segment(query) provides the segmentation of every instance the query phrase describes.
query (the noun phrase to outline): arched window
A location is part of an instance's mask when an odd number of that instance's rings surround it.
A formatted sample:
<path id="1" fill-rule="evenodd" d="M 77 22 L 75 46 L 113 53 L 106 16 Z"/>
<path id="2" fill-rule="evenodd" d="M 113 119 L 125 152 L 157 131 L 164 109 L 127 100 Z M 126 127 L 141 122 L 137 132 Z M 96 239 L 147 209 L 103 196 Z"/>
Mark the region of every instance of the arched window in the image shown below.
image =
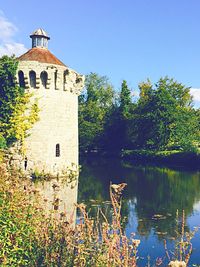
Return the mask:
<path id="1" fill-rule="evenodd" d="M 20 87 L 25 88 L 24 74 L 23 71 L 20 70 L 18 73 L 19 85 Z"/>
<path id="2" fill-rule="evenodd" d="M 45 89 L 47 87 L 47 83 L 48 75 L 46 71 L 42 71 L 44 72 L 41 72 L 40 76 L 42 84 L 44 87 Z"/>
<path id="3" fill-rule="evenodd" d="M 57 89 L 57 78 L 58 74 L 57 76 L 58 71 L 56 70 L 54 74 L 54 79 L 55 85 L 55 89 Z"/>
<path id="4" fill-rule="evenodd" d="M 30 71 L 29 74 L 30 83 L 30 87 L 35 88 L 36 88 L 36 73 L 34 71 Z"/>
<path id="5" fill-rule="evenodd" d="M 56 157 L 60 157 L 60 144 L 56 144 Z"/>

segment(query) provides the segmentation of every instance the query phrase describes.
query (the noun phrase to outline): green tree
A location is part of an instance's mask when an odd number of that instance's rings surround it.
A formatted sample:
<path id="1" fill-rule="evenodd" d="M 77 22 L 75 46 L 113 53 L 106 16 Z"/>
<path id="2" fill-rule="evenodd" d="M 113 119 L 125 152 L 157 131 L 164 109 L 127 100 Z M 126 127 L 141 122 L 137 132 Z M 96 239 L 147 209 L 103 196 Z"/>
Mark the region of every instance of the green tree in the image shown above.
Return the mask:
<path id="1" fill-rule="evenodd" d="M 151 96 L 153 91 L 153 87 L 151 82 L 150 79 L 146 79 L 148 80 L 144 82 L 142 82 L 138 85 L 140 92 L 140 102 L 143 101 L 148 101 Z"/>
<path id="2" fill-rule="evenodd" d="M 25 92 L 24 88 L 19 87 L 16 83 L 16 74 L 18 63 L 14 56 L 10 57 L 4 55 L 0 60 L 0 127 L 1 143 L 5 143 L 5 140 L 8 146 L 12 144 L 16 141 L 23 142 L 27 132 L 38 119 L 38 109 L 37 100 L 32 103 L 30 102 L 32 94 Z"/>
<path id="3" fill-rule="evenodd" d="M 132 102 L 131 91 L 128 86 L 126 81 L 124 80 L 122 81 L 120 93 L 118 94 L 118 98 L 114 106 L 113 107 L 109 117 L 108 116 L 107 120 L 104 133 L 104 148 L 110 152 L 116 153 L 120 153 L 122 149 L 128 148 L 130 147 L 129 128 L 130 120 L 132 117 L 133 112 L 134 108 L 134 104 Z"/>
<path id="4" fill-rule="evenodd" d="M 168 145 L 170 147 L 181 147 L 185 150 L 190 151 L 198 151 L 198 149 L 200 142 L 200 110 L 196 110 L 192 108 L 178 108 L 176 111 L 176 122 L 170 125 L 170 137 Z"/>
<path id="5" fill-rule="evenodd" d="M 195 142 L 198 142 L 199 128 L 198 120 L 195 111 L 192 107 L 192 98 L 189 92 L 189 88 L 171 78 L 166 77 L 160 79 L 154 88 L 149 81 L 139 84 L 140 94 L 140 98 L 137 104 L 131 125 L 131 138 L 134 145 L 139 148 L 145 148 L 164 149 L 175 146 L 181 147 L 184 149 L 192 147 Z"/>
<path id="6" fill-rule="evenodd" d="M 129 129 L 130 121 L 133 115 L 134 109 L 134 105 L 132 101 L 131 91 L 127 84 L 127 83 L 124 79 L 121 85 L 121 89 L 119 99 L 119 108 L 118 127 L 120 128 L 118 131 L 118 135 L 119 137 L 118 142 L 118 146 L 119 150 L 130 147 Z"/>
<path id="7" fill-rule="evenodd" d="M 127 83 L 124 79 L 121 86 L 121 90 L 119 100 L 119 109 L 122 117 L 125 118 L 129 118 L 131 115 L 132 102 L 131 95 L 131 91 L 128 87 Z"/>
<path id="8" fill-rule="evenodd" d="M 112 86 L 109 82 L 107 77 L 103 76 L 99 76 L 99 75 L 95 73 L 91 73 L 86 76 L 85 89 L 81 96 L 79 98 L 79 125 L 80 147 L 81 151 L 90 151 L 93 149 L 97 149 L 101 148 L 101 140 L 104 130 L 106 120 L 109 115 L 113 105 L 114 101 L 114 91 Z"/>

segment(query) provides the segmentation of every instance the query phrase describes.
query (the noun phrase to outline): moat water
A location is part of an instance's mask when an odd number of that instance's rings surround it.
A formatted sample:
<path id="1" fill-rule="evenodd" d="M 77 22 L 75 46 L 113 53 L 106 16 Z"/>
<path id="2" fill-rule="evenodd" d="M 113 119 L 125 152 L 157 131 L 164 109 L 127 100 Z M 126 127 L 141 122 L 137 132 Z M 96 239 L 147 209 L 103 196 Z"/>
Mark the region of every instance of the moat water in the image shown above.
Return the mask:
<path id="1" fill-rule="evenodd" d="M 97 207 L 101 206 L 109 212 L 109 188 L 110 182 L 118 184 L 123 182 L 128 183 L 123 193 L 122 217 L 125 218 L 124 227 L 129 238 L 131 233 L 135 233 L 135 238 L 141 240 L 138 250 L 139 259 L 138 266 L 147 266 L 148 261 L 153 267 L 157 258 L 162 258 L 164 267 L 168 261 L 165 251 L 164 244 L 165 239 L 167 243 L 168 252 L 174 251 L 174 241 L 177 236 L 177 227 L 181 228 L 180 217 L 177 221 L 177 209 L 181 218 L 182 210 L 184 210 L 186 219 L 185 226 L 185 231 L 193 231 L 195 227 L 200 227 L 200 172 L 196 170 L 192 170 L 174 167 L 161 167 L 136 163 L 134 165 L 111 159 L 91 159 L 81 163 L 82 165 L 79 182 L 79 189 L 78 198 L 79 202 L 85 202 L 90 210 L 91 217 L 95 215 Z M 192 240 L 193 248 L 193 252 L 190 259 L 189 266 L 200 265 L 200 228 Z"/>

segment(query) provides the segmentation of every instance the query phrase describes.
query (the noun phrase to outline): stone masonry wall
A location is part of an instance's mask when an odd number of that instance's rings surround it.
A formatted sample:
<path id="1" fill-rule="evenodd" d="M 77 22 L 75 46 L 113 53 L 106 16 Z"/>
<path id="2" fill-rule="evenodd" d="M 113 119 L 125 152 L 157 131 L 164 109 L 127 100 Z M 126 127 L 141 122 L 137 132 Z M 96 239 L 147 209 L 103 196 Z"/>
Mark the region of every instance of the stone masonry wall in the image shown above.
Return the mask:
<path id="1" fill-rule="evenodd" d="M 34 124 L 33 128 L 30 131 L 25 143 L 27 162 L 27 170 L 33 171 L 35 170 L 47 172 L 54 174 L 60 174 L 72 165 L 78 165 L 78 95 L 79 95 L 84 83 L 84 77 L 78 74 L 74 71 L 66 67 L 52 64 L 41 63 L 34 61 L 19 61 L 18 70 L 24 72 L 25 87 L 27 91 L 33 92 L 33 99 L 37 98 L 40 110 L 39 116 L 40 120 Z M 29 73 L 31 71 L 35 71 L 36 75 L 36 88 L 31 88 Z M 46 89 L 43 85 L 41 81 L 40 75 L 42 71 L 46 71 L 48 75 Z M 60 148 L 60 156 L 56 158 L 56 144 L 59 144 Z M 22 162 L 22 169 L 24 166 Z"/>

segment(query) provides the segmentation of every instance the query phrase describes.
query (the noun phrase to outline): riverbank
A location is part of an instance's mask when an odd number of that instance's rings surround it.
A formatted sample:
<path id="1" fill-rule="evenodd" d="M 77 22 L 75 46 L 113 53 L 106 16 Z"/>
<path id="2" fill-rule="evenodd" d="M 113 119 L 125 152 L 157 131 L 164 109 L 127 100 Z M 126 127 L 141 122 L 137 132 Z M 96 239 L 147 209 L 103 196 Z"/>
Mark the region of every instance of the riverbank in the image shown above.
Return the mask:
<path id="1" fill-rule="evenodd" d="M 154 165 L 161 166 L 165 165 L 171 167 L 178 167 L 188 169 L 200 170 L 200 152 L 195 152 L 175 150 L 166 150 L 162 151 L 148 150 L 122 150 L 121 153 L 114 151 L 93 151 L 89 153 L 81 153 L 80 157 L 80 161 L 84 163 L 84 160 L 93 159 L 113 158 L 120 159 L 127 161 L 134 164 L 137 162 L 143 164 L 149 164 L 149 163 Z"/>
<path id="2" fill-rule="evenodd" d="M 187 152 L 178 150 L 164 151 L 143 150 L 123 150 L 121 154 L 122 159 L 132 162 L 139 161 L 145 163 L 151 163 L 162 164 L 173 165 L 191 168 L 196 169 L 200 169 L 200 155 L 199 153 L 191 152 Z"/>

